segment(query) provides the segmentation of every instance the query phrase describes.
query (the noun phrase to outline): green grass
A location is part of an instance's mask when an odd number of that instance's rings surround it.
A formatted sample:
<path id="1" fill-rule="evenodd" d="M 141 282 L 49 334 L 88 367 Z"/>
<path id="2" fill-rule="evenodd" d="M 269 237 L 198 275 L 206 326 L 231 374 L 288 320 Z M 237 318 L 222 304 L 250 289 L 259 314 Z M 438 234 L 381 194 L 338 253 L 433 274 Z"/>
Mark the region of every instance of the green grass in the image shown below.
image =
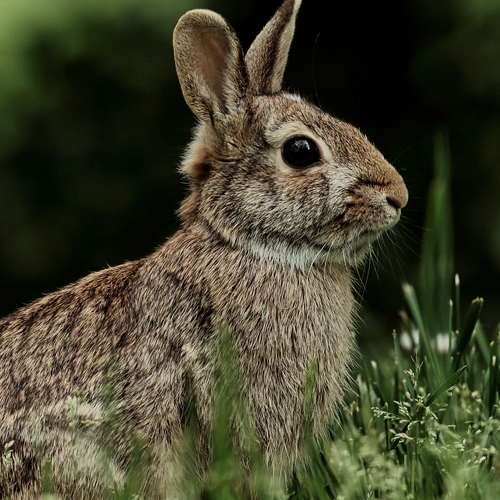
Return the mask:
<path id="1" fill-rule="evenodd" d="M 358 371 L 353 374 L 353 384 L 327 435 L 319 442 L 310 440 L 306 459 L 290 480 L 287 489 L 275 482 L 263 465 L 250 439 L 245 440 L 248 468 L 242 467 L 233 450 L 228 449 L 228 423 L 232 417 L 228 409 L 240 396 L 230 390 L 237 384 L 227 384 L 218 399 L 219 415 L 213 438 L 213 463 L 207 478 L 202 482 L 197 478 L 192 461 L 193 442 L 187 436 L 185 446 L 183 499 L 225 500 L 250 498 L 283 500 L 440 499 L 500 499 L 500 417 L 499 404 L 500 382 L 500 341 L 497 332 L 485 332 L 478 320 L 483 303 L 482 299 L 475 299 L 465 311 L 460 310 L 460 285 L 458 277 L 453 277 L 452 230 L 450 192 L 450 163 L 446 135 L 437 134 L 435 146 L 435 177 L 430 188 L 426 235 L 423 242 L 422 263 L 418 288 L 404 283 L 402 290 L 408 304 L 397 333 L 393 332 L 393 349 L 373 359 L 360 355 Z M 124 487 L 110 486 L 110 500 L 135 500 L 143 465 L 138 451 L 134 455 L 130 472 Z M 250 435 L 244 412 L 239 406 L 244 437 Z M 8 465 L 11 453 L 7 448 L 2 458 L 1 467 Z M 235 377 L 235 369 L 229 358 L 231 378 Z M 55 498 L 49 493 L 45 493 L 44 500 Z M 307 396 L 303 414 L 307 417 Z"/>

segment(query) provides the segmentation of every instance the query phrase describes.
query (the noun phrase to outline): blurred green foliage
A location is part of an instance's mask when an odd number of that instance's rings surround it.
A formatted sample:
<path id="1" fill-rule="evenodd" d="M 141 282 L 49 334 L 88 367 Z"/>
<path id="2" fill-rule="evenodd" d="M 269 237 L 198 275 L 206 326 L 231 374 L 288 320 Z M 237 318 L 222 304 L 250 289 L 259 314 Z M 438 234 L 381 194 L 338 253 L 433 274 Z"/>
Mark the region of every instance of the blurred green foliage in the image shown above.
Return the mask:
<path id="1" fill-rule="evenodd" d="M 183 100 L 175 75 L 170 34 L 179 15 L 192 7 L 209 7 L 225 15 L 236 28 L 245 49 L 275 10 L 280 1 L 250 0 L 244 3 L 227 0 L 4 0 L 0 5 L 0 314 L 5 314 L 24 303 L 95 270 L 148 254 L 179 226 L 175 213 L 185 189 L 175 168 L 195 122 Z M 483 290 L 486 299 L 483 319 L 496 322 L 500 293 L 500 204 L 496 202 L 500 176 L 500 0 L 401 0 L 341 2 L 303 0 L 284 84 L 291 90 L 300 92 L 331 113 L 360 127 L 405 177 L 410 191 L 410 201 L 393 242 L 385 238 L 378 263 L 362 270 L 364 323 L 360 325 L 366 343 L 388 334 L 398 322 L 396 311 L 404 305 L 399 283 L 404 279 L 416 283 L 422 235 L 427 224 L 423 214 L 432 172 L 435 130 L 448 130 L 451 171 L 446 182 L 451 191 L 455 244 L 455 269 L 461 276 L 463 290 Z"/>
<path id="2" fill-rule="evenodd" d="M 0 12 L 0 261 L 2 312 L 85 273 L 144 253 L 143 241 L 151 249 L 176 227 L 174 212 L 181 196 L 175 169 L 182 147 L 189 125 L 188 117 L 179 117 L 178 109 L 184 106 L 175 75 L 171 47 L 171 33 L 178 18 L 184 11 L 204 3 L 199 1 L 127 0 L 96 1 L 46 0 L 2 1 Z M 151 235 L 153 225 L 157 232 Z"/>
<path id="3" fill-rule="evenodd" d="M 12 151 L 20 142 L 29 118 L 54 109 L 71 93 L 76 94 L 75 89 L 70 89 L 60 72 L 75 61 L 86 60 L 101 74 L 117 80 L 121 86 L 130 91 L 141 92 L 153 90 L 164 83 L 166 71 L 171 76 L 172 62 L 167 59 L 167 51 L 163 54 L 147 49 L 156 49 L 163 43 L 166 49 L 174 23 L 179 16 L 188 9 L 203 3 L 186 0 L 174 2 L 161 0 L 110 0 L 103 2 L 96 0 L 86 0 L 75 2 L 68 0 L 7 0 L 2 2 L 0 22 L 0 112 L 3 118 L 0 124 L 0 151 L 4 155 Z"/>
<path id="4" fill-rule="evenodd" d="M 418 11 L 420 34 L 412 67 L 415 81 L 426 112 L 437 126 L 444 125 L 449 132 L 452 170 L 451 175 L 456 259 L 455 266 L 460 275 L 464 289 L 484 289 L 486 300 L 485 320 L 489 323 L 496 321 L 500 297 L 497 284 L 500 277 L 500 205 L 497 200 L 497 193 L 500 186 L 500 64 L 500 0 L 481 0 L 439 1 L 423 0 L 414 2 L 414 8 Z"/>

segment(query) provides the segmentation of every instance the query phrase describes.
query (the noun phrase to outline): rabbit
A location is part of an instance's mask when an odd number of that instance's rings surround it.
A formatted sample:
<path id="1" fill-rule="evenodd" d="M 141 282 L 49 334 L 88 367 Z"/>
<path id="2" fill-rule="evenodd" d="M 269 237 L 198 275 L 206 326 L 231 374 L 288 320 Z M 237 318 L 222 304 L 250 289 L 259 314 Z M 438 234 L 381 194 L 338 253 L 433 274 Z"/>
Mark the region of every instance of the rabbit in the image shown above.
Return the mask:
<path id="1" fill-rule="evenodd" d="M 40 497 L 44 460 L 50 461 L 52 482 L 57 494 L 72 499 L 102 498 L 106 494 L 107 474 L 119 484 L 123 482 L 130 457 L 130 435 L 139 435 L 150 460 L 150 479 L 145 479 L 146 498 L 165 498 L 151 485 L 177 461 L 173 450 L 183 437 L 186 391 L 193 391 L 201 440 L 207 440 L 213 421 L 214 378 L 221 328 L 230 336 L 255 439 L 270 470 L 285 475 L 300 460 L 303 450 L 302 422 L 305 380 L 312 363 L 317 367 L 311 406 L 311 433 L 320 436 L 333 416 L 349 376 L 354 340 L 353 269 L 366 257 L 374 240 L 397 223 L 409 197 L 402 177 L 358 129 L 335 118 L 297 95 L 282 91 L 282 81 L 301 0 L 285 0 L 245 54 L 233 29 L 220 14 L 200 9 L 187 12 L 178 22 L 173 33 L 174 59 L 183 96 L 198 122 L 179 169 L 189 182 L 190 192 L 180 207 L 181 228 L 150 256 L 91 274 L 18 310 L 0 321 L 0 445 L 10 447 L 11 461 L 0 476 L 0 496 L 18 500 Z M 114 424 L 108 429 L 114 457 L 105 471 L 99 459 L 100 431 L 108 410 L 104 389 L 112 379 Z M 200 471 L 210 454 L 201 451 Z"/>

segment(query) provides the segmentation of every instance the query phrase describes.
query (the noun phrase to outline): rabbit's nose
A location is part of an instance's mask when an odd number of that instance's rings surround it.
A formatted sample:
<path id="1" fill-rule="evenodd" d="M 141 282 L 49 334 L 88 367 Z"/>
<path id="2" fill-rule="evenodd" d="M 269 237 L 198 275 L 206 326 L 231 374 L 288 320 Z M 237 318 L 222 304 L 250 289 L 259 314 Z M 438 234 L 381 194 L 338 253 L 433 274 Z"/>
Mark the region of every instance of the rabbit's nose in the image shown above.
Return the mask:
<path id="1" fill-rule="evenodd" d="M 393 207 L 398 211 L 404 208 L 408 201 L 408 192 L 406 187 L 404 183 L 401 178 L 400 182 L 393 185 L 386 190 L 386 199 L 388 204 Z"/>

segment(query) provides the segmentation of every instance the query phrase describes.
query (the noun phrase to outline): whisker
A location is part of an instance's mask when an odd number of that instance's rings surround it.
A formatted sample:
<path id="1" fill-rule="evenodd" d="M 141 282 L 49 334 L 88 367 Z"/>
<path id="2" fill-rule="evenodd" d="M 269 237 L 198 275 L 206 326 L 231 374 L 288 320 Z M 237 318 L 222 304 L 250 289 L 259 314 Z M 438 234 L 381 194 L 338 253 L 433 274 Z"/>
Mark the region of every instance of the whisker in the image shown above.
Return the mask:
<path id="1" fill-rule="evenodd" d="M 311 271 L 313 266 L 321 254 L 324 250 L 327 245 L 326 242 L 317 253 L 314 257 L 308 270 L 309 274 Z"/>

